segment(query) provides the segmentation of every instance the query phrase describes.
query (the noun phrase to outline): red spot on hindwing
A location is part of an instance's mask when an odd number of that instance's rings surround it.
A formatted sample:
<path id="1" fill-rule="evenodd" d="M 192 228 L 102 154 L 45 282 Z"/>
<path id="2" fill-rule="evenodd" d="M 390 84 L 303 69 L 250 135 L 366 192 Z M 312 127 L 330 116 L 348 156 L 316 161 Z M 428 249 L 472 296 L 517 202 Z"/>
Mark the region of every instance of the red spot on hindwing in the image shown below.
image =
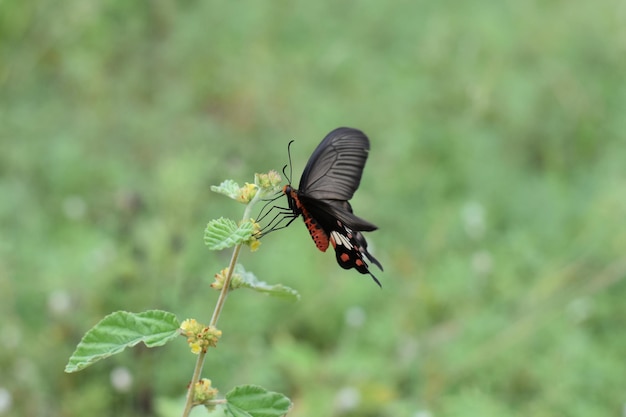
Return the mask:
<path id="1" fill-rule="evenodd" d="M 352 231 L 338 222 L 339 229 L 332 231 L 330 236 L 330 240 L 335 250 L 337 262 L 342 268 L 347 269 L 355 268 L 358 271 L 362 273 L 370 273 L 367 265 L 364 261 L 362 251 Z"/>

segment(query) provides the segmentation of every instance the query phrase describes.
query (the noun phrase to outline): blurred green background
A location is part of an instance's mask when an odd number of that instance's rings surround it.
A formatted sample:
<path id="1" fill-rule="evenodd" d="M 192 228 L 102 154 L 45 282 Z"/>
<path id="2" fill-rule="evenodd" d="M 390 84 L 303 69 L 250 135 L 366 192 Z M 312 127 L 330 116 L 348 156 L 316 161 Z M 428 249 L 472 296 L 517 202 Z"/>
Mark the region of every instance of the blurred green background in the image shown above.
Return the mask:
<path id="1" fill-rule="evenodd" d="M 254 173 L 282 168 L 292 138 L 295 185 L 310 153 L 327 132 L 340 125 L 360 128 L 370 136 L 372 151 L 352 207 L 380 228 L 367 236 L 372 252 L 384 265 L 381 291 L 368 276 L 338 268 L 333 254 L 318 252 L 301 221 L 264 239 L 258 253 L 243 252 L 241 262 L 261 279 L 298 288 L 303 300 L 293 304 L 240 290 L 229 297 L 220 325 L 224 335 L 218 349 L 211 351 L 203 373 L 224 393 L 237 384 L 255 383 L 286 394 L 296 403 L 290 416 L 620 416 L 626 407 L 626 8 L 623 0 L 572 1 L 294 1 L 290 2 L 114 1 L 35 2 L 4 0 L 0 10 L 0 416 L 171 416 L 182 412 L 181 399 L 195 363 L 183 339 L 156 351 L 136 348 L 73 375 L 63 374 L 65 363 L 83 334 L 109 311 L 160 308 L 208 322 L 217 294 L 209 288 L 213 275 L 227 264 L 230 253 L 210 253 L 202 243 L 205 223 L 222 215 L 238 219 L 243 207 L 208 190 L 226 178 L 250 182 Z"/>

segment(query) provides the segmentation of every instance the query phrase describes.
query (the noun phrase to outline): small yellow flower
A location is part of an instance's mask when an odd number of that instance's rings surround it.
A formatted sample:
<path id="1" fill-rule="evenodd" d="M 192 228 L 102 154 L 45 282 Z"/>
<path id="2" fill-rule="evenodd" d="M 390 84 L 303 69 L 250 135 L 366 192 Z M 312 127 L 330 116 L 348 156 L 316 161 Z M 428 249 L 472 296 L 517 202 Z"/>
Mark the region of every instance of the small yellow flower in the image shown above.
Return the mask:
<path id="1" fill-rule="evenodd" d="M 198 323 L 195 319 L 186 319 L 181 323 L 180 327 L 182 331 L 182 334 L 188 337 L 198 332 L 202 327 L 202 325 Z"/>
<path id="2" fill-rule="evenodd" d="M 280 185 L 282 181 L 282 178 L 278 172 L 274 170 L 270 170 L 268 174 L 268 178 L 271 186 L 276 187 Z"/>
<path id="3" fill-rule="evenodd" d="M 251 224 L 252 222 L 253 228 L 253 235 L 257 235 L 260 234 L 261 230 L 261 225 L 253 219 L 250 219 Z"/>
<path id="4" fill-rule="evenodd" d="M 195 319 L 187 319 L 183 321 L 180 326 L 181 329 L 186 332 L 187 331 L 193 326 L 196 321 Z"/>
<path id="5" fill-rule="evenodd" d="M 214 399 L 218 395 L 218 390 L 212 387 L 211 379 L 203 378 L 196 383 L 194 387 L 193 398 L 195 403 L 201 404 Z"/>
<path id="6" fill-rule="evenodd" d="M 253 227 L 253 231 L 251 236 L 245 243 L 249 246 L 251 251 L 253 252 L 257 250 L 260 246 L 261 242 L 259 240 L 262 234 L 261 232 L 261 228 L 260 224 L 253 219 L 250 219 L 251 224 L 252 222 Z"/>
<path id="7" fill-rule="evenodd" d="M 255 183 L 262 189 L 267 191 L 271 191 L 279 186 L 282 181 L 281 177 L 275 170 L 271 170 L 266 174 L 255 174 Z"/>
<path id="8" fill-rule="evenodd" d="M 187 338 L 187 342 L 193 354 L 198 354 L 202 352 L 206 352 L 209 347 L 215 347 L 222 334 L 221 331 L 213 326 L 205 326 L 199 323 L 194 319 L 188 319 L 181 323 L 181 334 Z"/>
<path id="9" fill-rule="evenodd" d="M 257 239 L 252 239 L 249 244 L 251 252 L 255 252 L 260 247 L 261 243 L 261 241 Z"/>
<path id="10" fill-rule="evenodd" d="M 203 330 L 202 339 L 206 341 L 208 347 L 216 347 L 218 341 L 222 334 L 222 331 L 218 329 L 213 326 L 208 326 L 210 327 L 207 327 Z"/>
<path id="11" fill-rule="evenodd" d="M 218 272 L 215 276 L 215 281 L 211 285 L 212 289 L 220 290 L 223 288 L 226 278 L 228 274 L 229 268 L 225 268 Z M 243 279 L 241 275 L 237 272 L 233 272 L 230 283 L 230 289 L 233 290 L 239 288 Z"/>
<path id="12" fill-rule="evenodd" d="M 255 184 L 245 183 L 245 185 L 239 189 L 239 195 L 237 201 L 244 203 L 249 203 L 256 194 L 258 188 Z"/>
<path id="13" fill-rule="evenodd" d="M 197 341 L 189 343 L 190 349 L 191 347 L 191 352 L 195 354 L 198 354 L 202 351 L 202 347 L 199 341 Z"/>
<path id="14" fill-rule="evenodd" d="M 215 280 L 211 285 L 211 287 L 217 290 L 221 290 L 223 287 L 226 278 L 228 273 L 228 268 L 224 268 L 219 272 L 215 274 Z"/>

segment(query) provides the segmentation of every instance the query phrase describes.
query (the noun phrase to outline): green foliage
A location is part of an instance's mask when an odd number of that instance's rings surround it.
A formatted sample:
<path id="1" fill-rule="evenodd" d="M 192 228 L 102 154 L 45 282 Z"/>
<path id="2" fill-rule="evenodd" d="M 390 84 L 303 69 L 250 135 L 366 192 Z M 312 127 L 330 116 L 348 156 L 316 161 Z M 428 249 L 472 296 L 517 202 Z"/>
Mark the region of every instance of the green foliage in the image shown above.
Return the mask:
<path id="1" fill-rule="evenodd" d="M 133 313 L 122 311 L 109 314 L 86 333 L 70 358 L 65 368 L 65 372 L 71 373 L 81 370 L 101 360 L 121 352 L 128 347 L 133 347 L 142 341 L 148 348 L 162 346 L 175 338 L 179 335 L 179 323 L 175 315 L 164 311 L 151 310 L 140 313 Z"/>
<path id="2" fill-rule="evenodd" d="M 248 240 L 249 240 L 253 233 L 254 227 L 250 221 L 245 221 L 238 225 L 235 221 L 225 218 L 221 218 L 216 220 L 211 220 L 206 227 L 204 236 L 205 244 L 212 250 L 220 250 L 235 246 Z"/>
<path id="3" fill-rule="evenodd" d="M 231 285 L 232 289 L 241 288 L 245 288 L 253 290 L 257 292 L 291 301 L 296 301 L 300 300 L 300 295 L 296 290 L 281 284 L 268 284 L 267 282 L 261 281 L 252 273 L 245 270 L 245 269 L 241 264 L 237 264 L 235 268 L 233 282 Z"/>
<path id="4" fill-rule="evenodd" d="M 188 416 L 194 406 L 204 404 L 210 412 L 215 408 L 218 389 L 213 387 L 210 379 L 200 377 L 208 348 L 215 347 L 222 333 L 216 326 L 229 290 L 242 287 L 251 289 L 270 295 L 296 300 L 300 297 L 297 292 L 281 285 L 270 285 L 259 281 L 239 264 L 235 264 L 240 252 L 241 245 L 252 237 L 255 222 L 246 220 L 242 223 L 249 226 L 246 234 L 231 220 L 222 218 L 209 222 L 205 234 L 205 242 L 213 251 L 236 245 L 230 267 L 223 270 L 213 287 L 221 291 L 211 319 L 211 324 L 207 326 L 194 319 L 188 319 L 179 324 L 175 315 L 164 311 L 153 310 L 137 314 L 122 311 L 110 314 L 87 332 L 70 358 L 65 370 L 69 373 L 78 371 L 100 360 L 121 352 L 142 342 L 148 347 L 162 346 L 178 335 L 185 336 L 192 353 L 199 355 L 187 393 L 183 415 Z M 226 407 L 233 415 L 255 417 L 284 415 L 291 406 L 290 400 L 282 394 L 271 393 L 258 386 L 241 386 L 226 395 L 233 400 L 226 402 Z M 255 174 L 255 184 L 235 189 L 236 184 L 232 181 L 224 181 L 220 187 L 212 187 L 212 190 L 248 203 L 243 218 L 247 218 L 250 209 L 258 200 L 254 196 L 275 192 L 281 177 L 274 171 L 267 174 Z"/>
<path id="5" fill-rule="evenodd" d="M 237 200 L 239 198 L 240 192 L 241 187 L 233 180 L 225 180 L 218 186 L 211 186 L 211 191 L 228 196 L 229 198 Z"/>
<path id="6" fill-rule="evenodd" d="M 282 394 L 274 392 L 270 392 L 261 387 L 253 385 L 237 386 L 226 395 L 226 408 L 231 415 L 235 417 L 279 417 L 284 415 L 288 412 L 292 405 L 290 400 Z"/>

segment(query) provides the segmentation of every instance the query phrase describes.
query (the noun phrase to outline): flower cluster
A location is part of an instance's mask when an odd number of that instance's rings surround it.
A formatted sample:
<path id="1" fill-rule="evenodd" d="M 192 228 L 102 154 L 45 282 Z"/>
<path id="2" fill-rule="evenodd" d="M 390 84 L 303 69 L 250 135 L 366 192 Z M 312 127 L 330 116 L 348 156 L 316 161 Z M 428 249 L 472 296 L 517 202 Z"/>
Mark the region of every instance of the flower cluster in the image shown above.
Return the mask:
<path id="1" fill-rule="evenodd" d="M 201 379 L 195 384 L 193 392 L 193 398 L 195 403 L 200 404 L 206 403 L 208 401 L 215 399 L 218 393 L 217 389 L 212 387 L 212 383 L 210 379 L 205 378 Z"/>
<path id="2" fill-rule="evenodd" d="M 253 199 L 256 194 L 258 190 L 258 186 L 254 184 L 245 183 L 245 185 L 239 189 L 239 193 L 236 199 L 242 203 L 249 203 Z"/>
<path id="3" fill-rule="evenodd" d="M 270 170 L 267 174 L 255 174 L 255 184 L 264 189 L 277 189 L 282 181 L 280 174 L 274 170 Z"/>
<path id="4" fill-rule="evenodd" d="M 279 190 L 279 186 L 282 181 L 281 176 L 276 171 L 272 170 L 265 174 L 255 174 L 255 179 L 254 184 L 249 183 L 245 183 L 243 187 L 240 187 L 235 197 L 236 200 L 242 203 L 247 204 L 256 196 L 259 191 L 262 193 L 260 197 L 262 198 L 266 195 L 277 192 Z"/>
<path id="5" fill-rule="evenodd" d="M 250 247 L 251 252 L 255 252 L 260 247 L 261 241 L 258 239 L 261 237 L 262 233 L 260 224 L 253 219 L 250 219 L 251 224 L 252 222 L 253 229 L 251 237 L 247 241 L 243 242 Z"/>
<path id="6" fill-rule="evenodd" d="M 227 267 L 215 274 L 215 281 L 211 285 L 211 287 L 217 290 L 222 290 L 224 283 L 228 274 L 229 268 Z M 231 279 L 230 289 L 232 290 L 240 287 L 243 278 L 240 274 L 233 270 L 233 275 Z"/>
<path id="7" fill-rule="evenodd" d="M 205 353 L 209 347 L 215 347 L 222 334 L 222 332 L 213 326 L 205 326 L 199 323 L 194 319 L 186 319 L 181 324 L 180 329 L 183 336 L 187 337 L 187 341 L 191 349 L 192 353 L 197 354 L 201 352 Z"/>

